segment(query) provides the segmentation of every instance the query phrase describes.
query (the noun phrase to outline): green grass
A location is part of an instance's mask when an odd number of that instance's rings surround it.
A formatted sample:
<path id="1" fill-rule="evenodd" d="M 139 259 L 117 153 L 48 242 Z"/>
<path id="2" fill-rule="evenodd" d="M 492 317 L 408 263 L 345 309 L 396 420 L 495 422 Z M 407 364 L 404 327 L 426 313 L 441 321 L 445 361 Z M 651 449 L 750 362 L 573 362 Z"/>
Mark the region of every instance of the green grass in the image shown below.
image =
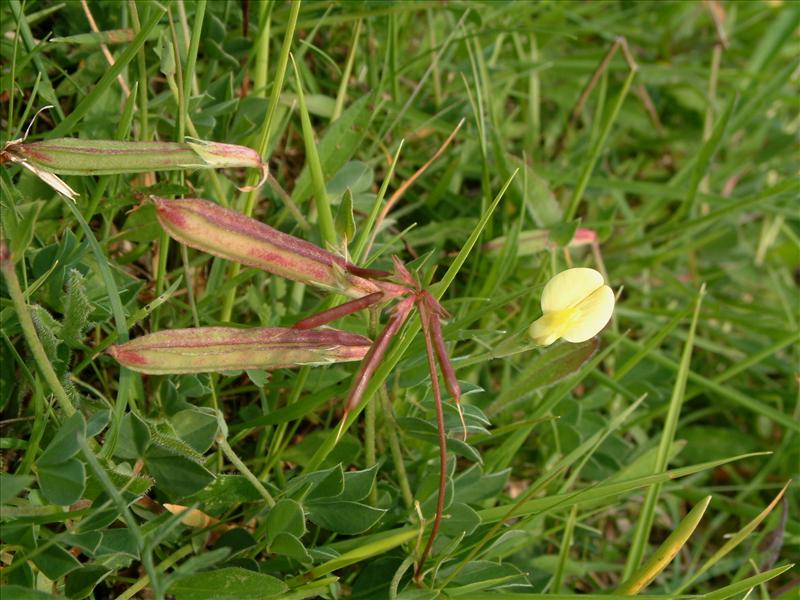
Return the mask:
<path id="1" fill-rule="evenodd" d="M 240 2 L 88 2 L 101 34 L 93 34 L 79 2 L 9 0 L 0 4 L 0 128 L 4 142 L 21 137 L 35 112 L 50 103 L 31 128 L 30 140 L 58 137 L 182 141 L 186 136 L 251 146 L 268 158 L 273 181 L 256 192 L 238 192 L 256 176 L 242 171 L 63 177 L 81 195 L 73 206 L 18 164 L 0 167 L 2 234 L 12 253 L 0 285 L 0 580 L 10 597 L 129 598 L 613 598 L 651 579 L 642 597 L 788 598 L 796 595 L 800 501 L 795 480 L 800 459 L 800 355 L 797 60 L 800 11 L 792 2 L 358 2 L 250 3 L 246 19 Z M 137 192 L 211 199 L 376 269 L 390 268 L 393 254 L 404 260 L 452 314 L 443 331 L 462 387 L 470 438 L 462 442 L 455 406 L 445 406 L 449 455 L 445 519 L 419 588 L 411 580 L 435 511 L 439 472 L 433 401 L 419 319 L 414 315 L 394 342 L 336 444 L 342 404 L 357 364 L 204 375 L 144 376 L 120 367 L 103 349 L 152 331 L 200 325 L 287 326 L 342 299 L 171 243 Z M 612 322 L 595 343 L 534 348 L 527 336 L 548 277 L 572 265 L 597 268 L 620 295 Z M 379 210 L 433 155 L 463 118 L 456 140 L 406 191 L 383 220 Z M 373 337 L 387 310 L 348 316 L 334 326 Z M 211 517 L 204 527 L 188 526 L 164 504 L 184 505 Z M 598 247 L 569 245 L 577 226 L 595 231 Z M 97 40 L 103 38 L 116 62 L 110 67 Z M 127 30 L 122 44 L 104 32 Z"/>

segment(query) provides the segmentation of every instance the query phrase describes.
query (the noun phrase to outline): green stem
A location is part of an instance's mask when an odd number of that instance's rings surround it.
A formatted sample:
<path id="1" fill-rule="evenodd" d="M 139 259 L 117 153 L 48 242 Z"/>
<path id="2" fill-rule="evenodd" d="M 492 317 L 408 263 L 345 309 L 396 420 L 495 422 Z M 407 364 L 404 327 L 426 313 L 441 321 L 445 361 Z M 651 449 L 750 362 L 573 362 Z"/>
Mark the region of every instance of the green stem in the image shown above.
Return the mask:
<path id="1" fill-rule="evenodd" d="M 33 355 L 38 368 L 57 400 L 62 410 L 67 417 L 73 415 L 76 411 L 63 386 L 51 364 L 39 339 L 15 271 L 14 265 L 9 252 L 3 240 L 0 250 L 1 259 L 0 266 L 6 281 L 9 295 L 17 315 L 24 336 Z"/>
<path id="2" fill-rule="evenodd" d="M 401 448 L 397 431 L 397 426 L 392 409 L 388 392 L 384 383 L 378 390 L 382 402 L 384 414 L 384 420 L 391 453 L 404 503 L 408 510 L 413 509 L 413 496 L 404 463 Z"/>
<path id="3" fill-rule="evenodd" d="M 264 499 L 270 508 L 275 507 L 275 500 L 261 482 L 237 455 L 228 443 L 226 439 L 222 437 L 217 437 L 217 443 L 227 458 L 256 489 Z"/>

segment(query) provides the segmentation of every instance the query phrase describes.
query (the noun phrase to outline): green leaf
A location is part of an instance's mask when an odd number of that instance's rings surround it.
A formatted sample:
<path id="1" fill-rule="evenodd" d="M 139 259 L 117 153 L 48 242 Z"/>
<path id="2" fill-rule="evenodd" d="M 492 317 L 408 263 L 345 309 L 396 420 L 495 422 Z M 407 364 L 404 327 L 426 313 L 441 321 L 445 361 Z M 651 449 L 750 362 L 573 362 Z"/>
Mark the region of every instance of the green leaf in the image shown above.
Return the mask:
<path id="1" fill-rule="evenodd" d="M 479 465 L 474 465 L 457 476 L 454 481 L 454 490 L 455 496 L 461 503 L 476 503 L 482 500 L 495 497 L 503 491 L 512 469 L 505 469 L 499 472 L 484 474 Z"/>
<path id="2" fill-rule="evenodd" d="M 13 260 L 19 260 L 30 246 L 34 233 L 34 226 L 44 202 L 39 201 L 20 204 L 0 204 L 0 217 L 9 240 L 9 247 Z"/>
<path id="3" fill-rule="evenodd" d="M 81 568 L 72 572 L 66 577 L 65 588 L 65 593 L 68 598 L 83 598 L 89 595 L 96 585 L 106 577 L 112 571 L 107 567 L 102 565 L 92 564 Z"/>
<path id="4" fill-rule="evenodd" d="M 6 473 L 0 473 L 0 504 L 6 504 L 12 499 L 18 496 L 20 492 L 27 488 L 32 479 L 29 475 L 14 475 Z"/>
<path id="5" fill-rule="evenodd" d="M 353 196 L 352 192 L 348 187 L 344 193 L 336 215 L 334 224 L 336 232 L 339 238 L 346 247 L 347 243 L 354 238 L 356 227 L 355 220 L 353 214 Z"/>
<path id="6" fill-rule="evenodd" d="M 176 69 L 175 56 L 172 43 L 169 37 L 169 32 L 165 30 L 159 37 L 157 43 L 153 49 L 154 53 L 160 58 L 160 72 L 168 77 L 175 75 Z"/>
<path id="7" fill-rule="evenodd" d="M 134 413 L 130 412 L 124 415 L 122 419 L 119 435 L 115 449 L 115 456 L 124 459 L 134 460 L 143 457 L 150 443 L 150 433 L 147 424 Z"/>
<path id="8" fill-rule="evenodd" d="M 280 533 L 287 533 L 300 539 L 305 532 L 305 515 L 302 506 L 296 501 L 289 499 L 282 499 L 269 511 L 266 521 L 266 530 L 268 543 L 271 543 Z"/>
<path id="9" fill-rule="evenodd" d="M 75 413 L 62 424 L 44 452 L 37 462 L 37 466 L 48 465 L 55 465 L 66 461 L 76 455 L 79 451 L 78 436 L 85 437 L 86 424 L 81 413 Z"/>
<path id="10" fill-rule="evenodd" d="M 2 589 L 2 594 L 3 600 L 51 600 L 57 597 L 38 590 L 32 589 L 18 585 L 4 585 Z"/>
<path id="11" fill-rule="evenodd" d="M 231 567 L 212 571 L 194 574 L 178 579 L 170 588 L 170 592 L 175 595 L 176 600 L 267 600 L 273 598 L 279 598 L 288 589 L 286 585 L 274 577 L 237 567 Z"/>
<path id="12" fill-rule="evenodd" d="M 37 475 L 42 493 L 51 503 L 62 506 L 73 504 L 81 498 L 86 486 L 86 472 L 83 463 L 77 459 L 70 459 L 62 463 L 39 465 L 37 469 Z"/>
<path id="13" fill-rule="evenodd" d="M 341 196 L 349 189 L 353 194 L 357 194 L 368 191 L 372 185 L 374 177 L 374 173 L 372 168 L 368 164 L 361 161 L 356 160 L 347 162 L 343 167 L 336 172 L 327 184 L 326 188 L 329 195 L 334 198 Z"/>
<path id="14" fill-rule="evenodd" d="M 85 279 L 77 269 L 70 269 L 67 274 L 66 295 L 64 302 L 64 312 L 61 331 L 61 339 L 70 347 L 77 348 L 81 346 L 84 337 L 84 333 L 90 325 L 89 317 L 93 310 L 93 306 L 87 297 Z"/>
<path id="15" fill-rule="evenodd" d="M 363 533 L 375 525 L 387 511 L 372 507 L 361 503 L 349 501 L 327 501 L 325 502 L 309 502 L 306 506 L 308 510 L 308 516 L 310 520 L 321 527 L 337 533 L 352 535 Z"/>
<path id="16" fill-rule="evenodd" d="M 185 503 L 203 503 L 206 512 L 212 513 L 221 512 L 226 509 L 248 502 L 254 502 L 263 500 L 262 496 L 244 476 L 222 474 L 215 477 L 206 487 L 185 499 Z"/>
<path id="17" fill-rule="evenodd" d="M 707 497 L 693 507 L 691 511 L 685 516 L 668 537 L 653 553 L 631 576 L 616 589 L 615 593 L 625 595 L 635 595 L 648 586 L 653 579 L 666 568 L 675 556 L 683 547 L 696 528 L 711 500 L 711 495 Z"/>
<path id="18" fill-rule="evenodd" d="M 150 449 L 145 458 L 145 465 L 149 473 L 156 479 L 156 488 L 173 500 L 179 500 L 201 490 L 214 479 L 214 475 L 203 466 L 189 459 L 158 449 Z"/>
<path id="19" fill-rule="evenodd" d="M 399 428 L 407 435 L 434 445 L 438 445 L 439 441 L 438 434 L 436 427 L 433 423 L 416 417 L 399 417 L 397 421 Z M 480 453 L 474 448 L 462 440 L 447 436 L 446 441 L 447 449 L 474 462 L 483 462 Z"/>
<path id="20" fill-rule="evenodd" d="M 33 556 L 32 561 L 49 579 L 55 581 L 72 571 L 81 567 L 81 563 L 70 553 L 58 545 L 50 545 L 39 553 Z M 5 600 L 5 592 L 3 595 Z"/>
<path id="21" fill-rule="evenodd" d="M 287 488 L 287 495 L 294 495 L 301 491 L 304 491 L 304 496 L 306 500 L 311 500 L 338 497 L 344 492 L 344 477 L 341 465 L 339 464 L 331 468 L 313 472 L 305 476 L 294 479 Z"/>
<path id="22" fill-rule="evenodd" d="M 461 535 L 470 535 L 481 523 L 481 519 L 477 512 L 462 502 L 454 502 L 447 510 L 441 525 L 441 532 L 446 535 L 454 536 Z"/>
<path id="23" fill-rule="evenodd" d="M 339 500 L 360 501 L 367 497 L 371 491 L 374 485 L 378 467 L 377 464 L 367 469 L 356 471 L 349 471 L 344 473 L 344 490 L 338 497 Z"/>
<path id="24" fill-rule="evenodd" d="M 211 447 L 218 430 L 217 414 L 212 411 L 198 407 L 181 411 L 172 416 L 170 420 L 178 436 L 186 442 L 198 453 L 204 453 Z"/>
<path id="25" fill-rule="evenodd" d="M 305 564 L 313 562 L 312 558 L 300 540 L 295 536 L 287 532 L 282 532 L 277 534 L 269 547 L 270 552 L 291 558 Z"/>

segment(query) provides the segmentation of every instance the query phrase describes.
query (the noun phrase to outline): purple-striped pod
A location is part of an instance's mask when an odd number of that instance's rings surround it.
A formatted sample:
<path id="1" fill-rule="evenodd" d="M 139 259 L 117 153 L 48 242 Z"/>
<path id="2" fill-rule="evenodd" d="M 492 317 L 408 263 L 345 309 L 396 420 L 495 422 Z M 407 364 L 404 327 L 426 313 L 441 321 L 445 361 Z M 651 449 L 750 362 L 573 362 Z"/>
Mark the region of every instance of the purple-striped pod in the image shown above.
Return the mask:
<path id="1" fill-rule="evenodd" d="M 360 360 L 365 356 L 371 345 L 371 340 L 359 335 L 334 329 L 299 330 L 286 328 L 260 328 L 244 329 L 221 327 L 194 328 L 166 330 L 142 336 L 122 344 L 112 346 L 106 351 L 122 365 L 136 371 L 148 374 L 180 374 L 229 371 L 233 370 L 289 368 L 306 365 L 317 365 Z"/>
<path id="2" fill-rule="evenodd" d="M 290 279 L 357 298 L 380 292 L 388 299 L 406 293 L 407 287 L 371 278 L 386 273 L 362 269 L 331 253 L 307 241 L 279 231 L 257 220 L 204 199 L 166 199 L 152 196 L 159 222 L 171 237 L 184 244 L 213 255 Z"/>

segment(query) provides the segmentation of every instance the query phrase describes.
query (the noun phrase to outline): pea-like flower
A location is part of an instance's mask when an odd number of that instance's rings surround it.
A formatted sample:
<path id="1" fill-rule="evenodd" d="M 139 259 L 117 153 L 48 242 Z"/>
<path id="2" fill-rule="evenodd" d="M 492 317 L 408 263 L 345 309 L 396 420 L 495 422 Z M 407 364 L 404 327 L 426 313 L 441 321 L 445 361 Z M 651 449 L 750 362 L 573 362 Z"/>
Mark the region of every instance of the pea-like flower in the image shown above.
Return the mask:
<path id="1" fill-rule="evenodd" d="M 544 288 L 541 301 L 543 315 L 530 326 L 529 335 L 539 345 L 548 346 L 560 338 L 573 343 L 583 342 L 593 337 L 602 330 L 611 318 L 615 302 L 615 296 L 610 287 L 605 284 L 603 277 L 598 271 L 588 268 L 572 268 L 559 273 L 550 279 Z"/>

